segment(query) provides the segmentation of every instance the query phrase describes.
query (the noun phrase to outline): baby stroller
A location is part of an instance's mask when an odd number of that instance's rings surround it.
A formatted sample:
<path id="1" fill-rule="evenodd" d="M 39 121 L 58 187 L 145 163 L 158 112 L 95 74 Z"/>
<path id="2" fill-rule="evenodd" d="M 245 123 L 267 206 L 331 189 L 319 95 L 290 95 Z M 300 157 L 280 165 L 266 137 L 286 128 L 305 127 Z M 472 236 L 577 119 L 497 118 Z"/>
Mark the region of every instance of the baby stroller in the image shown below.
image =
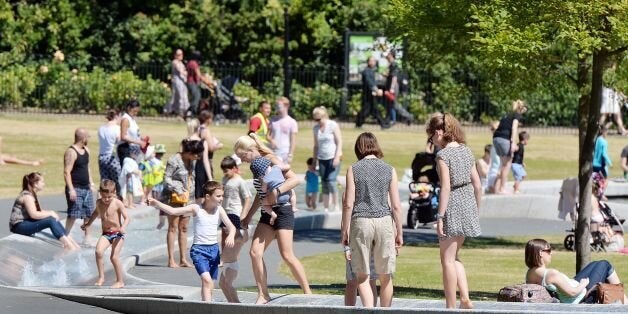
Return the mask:
<path id="1" fill-rule="evenodd" d="M 623 240 L 623 224 L 626 220 L 623 218 L 619 218 L 605 202 L 599 202 L 599 207 L 603 217 L 604 218 L 602 222 L 590 222 L 591 242 L 591 250 L 595 252 L 608 251 L 608 246 L 612 239 L 615 233 L 620 233 Z M 564 240 L 564 248 L 570 251 L 575 251 L 575 227 L 566 231 L 569 233 Z"/>
<path id="2" fill-rule="evenodd" d="M 439 179 L 436 170 L 435 155 L 429 153 L 421 152 L 416 154 L 411 166 L 412 170 L 412 181 L 409 185 L 409 207 L 407 217 L 407 225 L 409 228 L 416 229 L 429 223 L 436 221 L 436 215 L 438 211 Z"/>
<path id="3" fill-rule="evenodd" d="M 213 94 L 210 104 L 212 110 L 214 114 L 214 119 L 216 122 L 233 121 L 242 121 L 244 124 L 249 118 L 242 108 L 241 103 L 245 103 L 249 99 L 241 99 L 234 94 L 233 90 L 238 81 L 238 78 L 231 76 L 225 76 L 217 85 L 215 94 Z"/>

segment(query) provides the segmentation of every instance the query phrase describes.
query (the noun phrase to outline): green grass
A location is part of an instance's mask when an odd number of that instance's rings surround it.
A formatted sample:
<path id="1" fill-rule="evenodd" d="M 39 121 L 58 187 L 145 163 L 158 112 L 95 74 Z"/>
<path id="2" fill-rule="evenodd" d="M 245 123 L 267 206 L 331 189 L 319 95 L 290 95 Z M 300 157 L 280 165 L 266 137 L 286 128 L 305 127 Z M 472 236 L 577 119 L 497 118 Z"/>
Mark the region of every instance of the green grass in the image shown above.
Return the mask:
<path id="1" fill-rule="evenodd" d="M 524 244 L 532 237 L 505 237 L 503 238 L 490 238 L 468 239 L 461 251 L 460 257 L 465 266 L 472 298 L 476 300 L 495 300 L 499 289 L 510 284 L 522 283 L 527 269 L 524 262 Z M 444 297 L 442 290 L 442 275 L 440 263 L 439 250 L 435 242 L 412 246 L 407 246 L 402 249 L 397 261 L 397 269 L 394 276 L 395 297 L 431 299 Z M 338 252 L 322 254 L 301 259 L 315 294 L 344 294 L 345 266 L 344 255 L 339 248 Z M 553 255 L 551 267 L 562 271 L 569 276 L 575 275 L 575 252 L 565 251 L 562 247 L 563 236 L 549 236 L 544 238 L 553 243 Z M 628 278 L 628 261 L 625 256 L 615 253 L 592 253 L 592 260 L 607 259 L 614 265 L 620 278 Z M 271 290 L 275 293 L 302 293 L 298 286 L 276 286 Z M 292 277 L 286 265 L 282 264 L 279 271 L 287 277 Z"/>
<path id="2" fill-rule="evenodd" d="M 87 128 L 92 136 L 89 146 L 92 151 L 90 165 L 95 180 L 99 179 L 97 163 L 98 146 L 97 139 L 97 129 L 104 121 L 104 117 L 96 116 L 72 116 L 0 114 L 0 135 L 3 139 L 2 152 L 26 159 L 45 159 L 45 164 L 35 169 L 22 166 L 0 166 L 0 197 L 12 197 L 20 191 L 21 178 L 27 171 L 38 170 L 45 174 L 47 183 L 46 194 L 58 194 L 63 192 L 62 157 L 65 150 L 72 143 L 74 128 L 81 126 Z M 532 132 L 525 159 L 529 180 L 560 179 L 577 174 L 578 146 L 578 139 L 576 135 L 557 134 L 536 134 Z M 418 126 L 413 128 L 400 128 L 382 131 L 374 127 L 364 128 L 375 133 L 385 154 L 384 159 L 395 167 L 400 175 L 409 167 L 415 153 L 424 149 L 426 136 L 423 128 Z M 183 121 L 147 119 L 139 119 L 141 134 L 150 136 L 153 143 L 165 143 L 169 153 L 177 152 L 180 140 L 186 136 L 186 128 Z M 247 126 L 243 124 L 228 124 L 211 127 L 212 132 L 225 144 L 224 148 L 216 153 L 214 162 L 216 166 L 224 156 L 232 154 L 232 146 L 236 139 L 247 132 Z M 306 170 L 305 160 L 312 155 L 313 138 L 311 130 L 312 122 L 300 123 L 293 169 L 301 173 Z M 355 139 L 359 133 L 364 132 L 350 126 L 342 130 L 344 159 L 341 173 L 345 171 L 347 165 L 355 161 L 353 147 Z M 467 133 L 467 141 L 477 157 L 482 154 L 484 145 L 492 141 L 488 130 Z M 611 169 L 611 176 L 621 176 L 619 157 L 620 151 L 625 144 L 620 137 L 610 136 L 609 141 L 610 153 L 616 166 Z M 222 178 L 218 168 L 217 177 Z M 249 176 L 247 169 L 243 175 Z"/>

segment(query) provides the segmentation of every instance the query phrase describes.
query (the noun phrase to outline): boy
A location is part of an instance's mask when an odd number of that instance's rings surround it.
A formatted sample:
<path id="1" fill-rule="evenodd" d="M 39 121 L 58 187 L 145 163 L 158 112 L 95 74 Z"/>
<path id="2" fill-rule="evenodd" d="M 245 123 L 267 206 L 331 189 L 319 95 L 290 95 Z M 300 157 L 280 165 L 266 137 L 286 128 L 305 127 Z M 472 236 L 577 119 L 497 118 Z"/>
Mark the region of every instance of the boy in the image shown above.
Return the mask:
<path id="1" fill-rule="evenodd" d="M 476 160 L 476 168 L 479 174 L 482 185 L 483 191 L 487 192 L 488 188 L 488 178 L 489 170 L 491 162 L 491 156 L 492 144 L 487 144 L 484 148 L 484 155 L 480 158 Z"/>
<path id="2" fill-rule="evenodd" d="M 121 190 L 120 193 L 127 208 L 135 208 L 134 199 L 135 197 L 139 197 L 144 195 L 142 188 L 141 173 L 139 166 L 136 160 L 138 154 L 131 150 L 123 149 L 121 145 L 118 152 L 122 156 L 124 156 L 121 172 L 118 179 Z"/>
<path id="3" fill-rule="evenodd" d="M 314 164 L 312 156 L 306 162 L 308 169 L 305 174 L 306 186 L 306 191 L 305 200 L 307 208 L 311 210 L 316 210 L 317 202 L 317 196 L 319 189 L 319 177 Z"/>
<path id="4" fill-rule="evenodd" d="M 95 251 L 95 255 L 98 272 L 98 278 L 95 284 L 97 286 L 102 286 L 104 282 L 104 267 L 103 256 L 107 248 L 112 247 L 111 252 L 111 260 L 116 276 L 116 281 L 112 284 L 111 288 L 120 288 L 124 287 L 123 270 L 120 260 L 120 255 L 124 242 L 124 236 L 130 220 L 127 215 L 125 206 L 116 196 L 115 182 L 107 179 L 101 181 L 99 193 L 101 197 L 96 203 L 96 209 L 87 221 L 81 227 L 84 231 L 99 216 L 101 220 L 102 230 L 102 235 L 98 240 Z"/>
<path id="5" fill-rule="evenodd" d="M 219 222 L 222 221 L 226 226 L 229 233 L 225 241 L 225 247 L 230 248 L 234 246 L 234 240 L 236 232 L 236 228 L 230 220 L 226 212 L 221 205 L 223 198 L 223 188 L 221 184 L 215 181 L 209 181 L 203 185 L 205 196 L 201 205 L 195 203 L 182 207 L 174 208 L 151 198 L 148 199 L 148 204 L 171 215 L 178 216 L 194 216 L 194 238 L 192 247 L 190 249 L 190 256 L 193 261 L 195 268 L 201 279 L 202 284 L 201 289 L 202 301 L 212 301 L 213 280 L 218 280 L 218 272 L 220 260 L 220 254 L 218 244 L 218 230 Z"/>
<path id="6" fill-rule="evenodd" d="M 231 157 L 227 156 L 222 161 L 220 166 L 224 174 L 223 179 L 223 186 L 224 190 L 223 205 L 228 217 L 237 229 L 235 236 L 235 243 L 232 248 L 226 247 L 224 242 L 229 232 L 224 223 L 221 224 L 222 230 L 221 247 L 224 248 L 221 255 L 221 261 L 223 264 L 223 270 L 220 276 L 219 285 L 228 302 L 233 303 L 240 303 L 235 289 L 233 283 L 237 276 L 239 267 L 238 262 L 239 253 L 242 246 L 248 239 L 248 231 L 240 228 L 240 218 L 242 214 L 246 215 L 251 204 L 251 192 L 242 178 L 239 173 L 238 160 Z M 248 210 L 243 214 L 243 209 Z"/>
<path id="7" fill-rule="evenodd" d="M 511 167 L 515 181 L 514 186 L 514 193 L 520 193 L 519 187 L 521 182 L 527 175 L 525 169 L 525 163 L 523 162 L 524 156 L 524 146 L 528 144 L 529 135 L 526 131 L 522 131 L 518 134 L 519 138 L 518 149 L 514 152 Z"/>

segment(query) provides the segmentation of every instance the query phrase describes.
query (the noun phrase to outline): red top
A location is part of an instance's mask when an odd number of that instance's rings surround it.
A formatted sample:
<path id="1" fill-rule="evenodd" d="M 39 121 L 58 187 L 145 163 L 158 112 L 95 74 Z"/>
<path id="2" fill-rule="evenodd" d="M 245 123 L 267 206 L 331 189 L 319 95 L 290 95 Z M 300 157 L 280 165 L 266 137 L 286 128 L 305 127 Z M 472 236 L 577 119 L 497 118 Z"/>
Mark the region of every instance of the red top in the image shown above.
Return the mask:
<path id="1" fill-rule="evenodd" d="M 187 83 L 190 83 L 199 84 L 200 80 L 200 79 L 197 75 L 197 71 L 195 71 L 199 69 L 199 64 L 194 60 L 189 60 L 186 66 L 186 69 L 188 74 L 187 79 Z"/>
<path id="2" fill-rule="evenodd" d="M 255 132 L 261 127 L 262 121 L 259 117 L 252 117 L 249 122 L 249 131 L 251 131 Z"/>

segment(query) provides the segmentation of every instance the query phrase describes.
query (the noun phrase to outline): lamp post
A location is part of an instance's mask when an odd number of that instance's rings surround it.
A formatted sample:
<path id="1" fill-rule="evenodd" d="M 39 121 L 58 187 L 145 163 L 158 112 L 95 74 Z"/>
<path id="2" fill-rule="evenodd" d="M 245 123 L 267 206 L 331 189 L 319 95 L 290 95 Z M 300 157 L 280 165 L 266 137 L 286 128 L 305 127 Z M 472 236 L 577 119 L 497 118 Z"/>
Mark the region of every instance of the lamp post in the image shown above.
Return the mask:
<path id="1" fill-rule="evenodd" d="M 284 97 L 290 99 L 291 84 L 291 80 L 289 60 L 290 55 L 289 50 L 289 39 L 290 41 L 289 32 L 289 18 L 288 9 L 289 1 L 284 6 L 284 56 L 283 60 L 284 78 Z"/>

